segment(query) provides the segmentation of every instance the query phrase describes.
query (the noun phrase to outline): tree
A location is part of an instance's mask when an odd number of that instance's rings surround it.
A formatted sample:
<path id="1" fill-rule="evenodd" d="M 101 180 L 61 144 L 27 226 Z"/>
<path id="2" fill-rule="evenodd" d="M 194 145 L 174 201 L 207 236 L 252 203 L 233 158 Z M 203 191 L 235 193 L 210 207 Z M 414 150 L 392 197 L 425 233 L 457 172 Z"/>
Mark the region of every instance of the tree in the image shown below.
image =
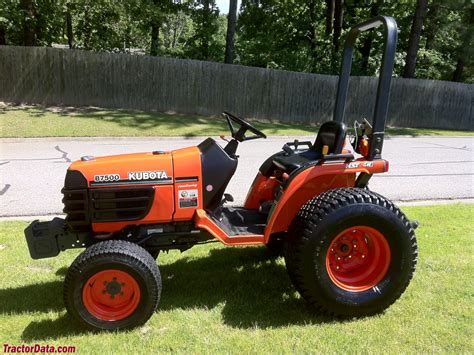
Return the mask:
<path id="1" fill-rule="evenodd" d="M 225 63 L 232 64 L 234 59 L 234 40 L 236 28 L 237 16 L 237 0 L 230 0 L 229 11 L 227 18 L 228 19 L 227 26 L 226 44 L 225 53 Z"/>
<path id="2" fill-rule="evenodd" d="M 65 7 L 65 16 L 66 32 L 67 40 L 69 48 L 74 48 L 74 37 L 72 21 L 71 9 L 72 5 L 69 1 Z"/>
<path id="3" fill-rule="evenodd" d="M 6 36 L 7 22 L 5 18 L 0 18 L 0 45 L 6 45 Z"/>
<path id="4" fill-rule="evenodd" d="M 220 26 L 219 11 L 215 3 L 215 0 L 198 0 L 191 4 L 190 12 L 194 27 L 194 35 L 188 40 L 188 47 L 186 52 L 187 56 L 197 59 L 204 60 L 216 60 L 221 61 L 224 53 L 224 49 L 218 42 L 216 35 L 219 31 Z"/>
<path id="5" fill-rule="evenodd" d="M 440 28 L 440 4 L 434 1 L 429 7 L 427 14 L 427 21 L 424 32 L 426 38 L 425 49 L 433 49 L 434 45 L 436 34 Z"/>
<path id="6" fill-rule="evenodd" d="M 457 59 L 456 68 L 453 74 L 452 79 L 454 81 L 462 81 L 466 65 L 468 62 L 472 65 L 474 52 L 473 48 L 474 44 L 474 7 L 467 7 L 464 14 L 463 19 L 463 38 L 460 46 L 457 51 Z M 470 68 L 472 71 L 472 67 Z"/>
<path id="7" fill-rule="evenodd" d="M 339 51 L 339 41 L 342 31 L 343 22 L 344 14 L 344 10 L 343 6 L 344 2 L 343 0 L 335 0 L 334 14 L 333 35 L 333 39 L 334 51 L 337 52 Z"/>
<path id="8" fill-rule="evenodd" d="M 326 8 L 325 27 L 325 34 L 329 36 L 332 32 L 333 28 L 334 12 L 335 4 L 335 0 L 326 0 Z"/>
<path id="9" fill-rule="evenodd" d="M 362 56 L 361 61 L 361 75 L 369 75 L 369 59 L 373 41 L 374 37 L 374 32 L 370 31 L 366 36 L 361 47 L 360 52 Z M 380 8 L 384 0 L 377 0 L 373 2 L 370 8 L 370 18 L 378 16 Z"/>
<path id="10" fill-rule="evenodd" d="M 423 21 L 426 15 L 428 3 L 428 0 L 418 0 L 416 9 L 411 28 L 406 58 L 406 62 L 403 75 L 406 78 L 413 78 L 415 75 L 415 71 L 417 56 L 419 48 L 421 33 L 423 25 Z"/>
<path id="11" fill-rule="evenodd" d="M 21 9 L 23 13 L 23 46 L 34 46 L 36 43 L 35 19 L 35 8 L 32 0 L 21 0 L 20 3 Z"/>

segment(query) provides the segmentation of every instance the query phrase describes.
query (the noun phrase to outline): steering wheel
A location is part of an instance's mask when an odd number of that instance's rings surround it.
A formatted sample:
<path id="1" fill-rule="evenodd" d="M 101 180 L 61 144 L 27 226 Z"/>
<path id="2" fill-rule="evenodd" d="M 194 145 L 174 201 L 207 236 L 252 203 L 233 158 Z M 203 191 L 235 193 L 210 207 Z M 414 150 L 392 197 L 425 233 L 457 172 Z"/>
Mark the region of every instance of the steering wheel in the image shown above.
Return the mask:
<path id="1" fill-rule="evenodd" d="M 248 140 L 256 139 L 261 138 L 268 138 L 265 134 L 256 128 L 246 121 L 226 111 L 222 113 L 226 119 L 233 138 L 238 141 L 241 142 Z M 245 134 L 247 130 L 248 130 L 255 134 L 254 136 L 246 137 Z M 236 123 L 239 127 L 237 131 L 232 123 Z"/>

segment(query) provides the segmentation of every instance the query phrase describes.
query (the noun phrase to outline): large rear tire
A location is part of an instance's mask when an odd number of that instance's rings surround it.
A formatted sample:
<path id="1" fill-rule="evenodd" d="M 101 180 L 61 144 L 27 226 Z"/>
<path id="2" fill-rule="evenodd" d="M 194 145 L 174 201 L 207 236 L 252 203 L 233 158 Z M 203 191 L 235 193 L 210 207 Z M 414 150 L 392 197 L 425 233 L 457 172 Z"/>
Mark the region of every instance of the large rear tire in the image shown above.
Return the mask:
<path id="1" fill-rule="evenodd" d="M 109 330 L 130 329 L 145 323 L 155 311 L 159 302 L 162 286 L 159 270 L 153 257 L 144 248 L 132 243 L 118 240 L 100 242 L 88 248 L 75 259 L 68 271 L 64 286 L 64 298 L 67 311 L 82 324 L 88 328 L 96 330 Z"/>
<path id="2" fill-rule="evenodd" d="M 319 311 L 330 315 L 351 317 L 366 316 L 381 312 L 398 299 L 407 287 L 414 273 L 417 259 L 417 246 L 414 230 L 406 216 L 391 202 L 377 193 L 362 188 L 341 188 L 328 191 L 310 200 L 302 207 L 291 226 L 286 244 L 285 259 L 289 275 L 296 288 L 304 298 Z"/>

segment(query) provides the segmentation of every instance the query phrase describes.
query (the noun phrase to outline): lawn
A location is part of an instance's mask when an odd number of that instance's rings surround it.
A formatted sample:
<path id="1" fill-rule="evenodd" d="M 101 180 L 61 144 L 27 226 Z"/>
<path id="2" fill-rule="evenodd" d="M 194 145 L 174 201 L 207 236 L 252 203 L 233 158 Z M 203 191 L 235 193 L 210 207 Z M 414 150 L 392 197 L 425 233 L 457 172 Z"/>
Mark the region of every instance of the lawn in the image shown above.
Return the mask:
<path id="1" fill-rule="evenodd" d="M 262 247 L 225 248 L 217 244 L 196 247 L 182 254 L 174 251 L 159 257 L 159 263 L 163 279 L 163 292 L 159 310 L 146 325 L 132 331 L 119 333 L 89 333 L 80 328 L 65 312 L 62 299 L 62 282 L 68 266 L 77 253 L 73 251 L 64 252 L 57 258 L 34 261 L 30 259 L 22 232 L 26 222 L 1 222 L 0 234 L 0 343 L 72 345 L 81 353 L 98 352 L 112 353 L 143 352 L 238 353 L 242 352 L 267 353 L 277 352 L 294 353 L 325 352 L 356 353 L 432 353 L 437 352 L 474 353 L 473 326 L 473 269 L 474 205 L 456 205 L 405 207 L 404 210 L 410 218 L 419 220 L 421 225 L 417 233 L 419 245 L 419 263 L 414 279 L 402 298 L 383 314 L 369 318 L 344 321 L 323 317 L 312 312 L 292 287 L 285 270 L 283 259 L 270 257 Z"/>
<path id="2" fill-rule="evenodd" d="M 124 136 L 130 137 L 139 136 L 213 136 L 229 133 L 224 119 L 216 117 L 212 118 L 200 116 L 181 115 L 153 112 L 133 111 L 91 108 L 77 108 L 57 107 L 47 108 L 39 106 L 29 107 L 5 105 L 0 107 L 0 137 L 70 137 L 105 136 L 117 137 Z M 252 121 L 254 125 L 268 135 L 314 135 L 318 128 L 313 125 L 293 124 L 265 121 Z M 409 135 L 413 136 L 426 135 L 474 135 L 474 132 L 405 128 L 389 128 L 386 132 L 390 135 Z"/>

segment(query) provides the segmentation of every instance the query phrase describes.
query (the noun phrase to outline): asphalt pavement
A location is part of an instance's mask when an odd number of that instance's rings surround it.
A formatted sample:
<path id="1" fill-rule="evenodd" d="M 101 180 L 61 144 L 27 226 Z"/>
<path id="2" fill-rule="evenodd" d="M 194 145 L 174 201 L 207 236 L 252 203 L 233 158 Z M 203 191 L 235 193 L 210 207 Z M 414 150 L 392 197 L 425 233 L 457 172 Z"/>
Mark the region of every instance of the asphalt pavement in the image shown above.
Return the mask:
<path id="1" fill-rule="evenodd" d="M 21 139 L 0 139 L 0 217 L 58 214 L 62 213 L 61 190 L 68 165 L 86 154 L 96 156 L 160 150 L 170 150 L 199 144 L 203 137 L 189 139 L 161 138 L 55 138 Z M 474 199 L 474 137 L 387 137 L 384 144 L 383 157 L 390 161 L 390 171 L 386 174 L 375 175 L 370 182 L 370 188 L 397 202 L 406 201 L 465 199 Z M 305 140 L 310 137 L 271 137 L 266 140 L 262 139 L 241 143 L 238 152 L 240 156 L 239 165 L 227 191 L 235 197 L 235 204 L 242 204 L 247 192 L 260 165 L 268 156 L 280 150 L 284 143 L 298 138 Z"/>

